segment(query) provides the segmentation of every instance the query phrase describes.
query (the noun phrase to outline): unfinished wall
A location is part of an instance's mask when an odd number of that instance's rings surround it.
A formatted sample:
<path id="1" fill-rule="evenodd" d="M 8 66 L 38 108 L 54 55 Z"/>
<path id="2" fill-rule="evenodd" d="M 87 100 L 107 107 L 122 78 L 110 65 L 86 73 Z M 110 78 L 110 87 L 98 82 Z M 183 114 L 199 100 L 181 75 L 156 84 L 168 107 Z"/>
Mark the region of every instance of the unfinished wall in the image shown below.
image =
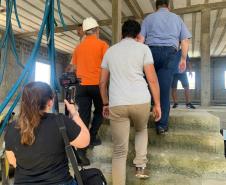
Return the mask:
<path id="1" fill-rule="evenodd" d="M 3 81 L 0 87 L 0 103 L 1 103 L 7 94 L 8 90 L 9 91 L 20 75 L 21 73 L 21 68 L 15 63 L 15 59 L 10 51 L 8 54 L 8 62 L 5 73 Z M 30 56 L 34 45 L 32 42 L 20 39 L 21 40 L 16 40 L 16 46 L 19 57 L 21 60 L 23 64 L 25 64 Z M 63 71 L 63 70 L 69 61 L 69 55 L 60 53 L 61 52 L 57 52 L 56 55 L 56 64 L 57 78 L 59 78 L 59 77 Z M 36 61 L 37 61 L 49 64 L 48 57 L 47 48 L 45 47 L 41 47 L 37 56 Z M 31 78 L 31 80 L 34 80 L 34 73 Z"/>

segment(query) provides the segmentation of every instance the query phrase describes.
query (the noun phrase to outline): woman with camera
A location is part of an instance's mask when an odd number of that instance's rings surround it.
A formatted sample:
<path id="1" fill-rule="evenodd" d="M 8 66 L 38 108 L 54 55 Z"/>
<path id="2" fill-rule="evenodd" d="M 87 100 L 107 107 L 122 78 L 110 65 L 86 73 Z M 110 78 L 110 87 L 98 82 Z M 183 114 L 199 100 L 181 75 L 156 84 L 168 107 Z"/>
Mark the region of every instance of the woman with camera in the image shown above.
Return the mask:
<path id="1" fill-rule="evenodd" d="M 64 101 L 72 119 L 70 119 L 63 115 L 56 115 L 50 112 L 53 105 L 54 94 L 48 84 L 41 82 L 31 82 L 25 86 L 23 90 L 18 120 L 10 124 L 6 132 L 5 139 L 6 155 L 10 164 L 15 167 L 14 185 L 45 185 L 49 184 L 60 185 L 74 185 L 78 184 L 74 181 L 69 172 L 68 162 L 63 139 L 58 127 L 57 121 L 63 120 L 66 128 L 68 137 L 71 145 L 78 148 L 84 148 L 89 144 L 90 138 L 89 131 L 80 118 L 78 113 L 74 105 L 69 104 L 67 100 Z"/>

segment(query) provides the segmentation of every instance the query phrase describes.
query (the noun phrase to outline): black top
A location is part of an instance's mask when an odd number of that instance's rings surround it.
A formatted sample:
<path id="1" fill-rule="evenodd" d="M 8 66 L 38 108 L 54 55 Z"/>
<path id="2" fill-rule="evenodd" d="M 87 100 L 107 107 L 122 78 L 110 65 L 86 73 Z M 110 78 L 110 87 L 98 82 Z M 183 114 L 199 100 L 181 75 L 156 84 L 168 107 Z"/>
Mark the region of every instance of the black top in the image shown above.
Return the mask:
<path id="1" fill-rule="evenodd" d="M 22 145 L 20 142 L 21 137 L 20 134 L 20 129 L 16 128 L 16 122 L 11 123 L 6 131 L 5 140 L 6 150 L 14 152 L 16 159 L 17 166 L 15 171 L 14 184 L 17 185 L 46 185 L 52 184 L 56 185 L 64 183 L 69 182 L 72 178 L 69 173 L 68 161 L 66 155 L 64 142 L 56 121 L 56 119 L 60 120 L 58 115 L 47 113 L 44 114 L 39 125 L 35 131 L 35 142 L 30 146 L 26 145 Z M 74 140 L 79 134 L 82 129 L 70 119 L 66 116 L 62 116 L 67 130 L 67 134 L 70 141 Z"/>

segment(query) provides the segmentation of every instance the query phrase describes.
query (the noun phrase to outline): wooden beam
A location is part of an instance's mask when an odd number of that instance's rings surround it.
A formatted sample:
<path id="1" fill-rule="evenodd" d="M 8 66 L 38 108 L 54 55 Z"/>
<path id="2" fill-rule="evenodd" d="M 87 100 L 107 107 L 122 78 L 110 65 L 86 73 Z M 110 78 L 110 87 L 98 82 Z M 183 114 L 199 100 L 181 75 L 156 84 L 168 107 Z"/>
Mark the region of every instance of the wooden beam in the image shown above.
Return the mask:
<path id="1" fill-rule="evenodd" d="M 192 13 L 200 12 L 201 11 L 207 8 L 212 9 L 221 9 L 226 8 L 226 2 L 219 2 L 215 3 L 211 3 L 203 5 L 193 5 L 189 7 L 185 8 L 173 9 L 175 10 L 171 11 L 182 16 L 183 18 L 183 14 Z M 107 20 L 102 20 L 98 21 L 99 25 L 102 26 L 108 26 L 112 24 L 112 19 L 105 19 Z M 21 37 L 26 36 L 33 36 L 37 35 L 38 31 L 34 31 L 36 32 L 31 32 L 19 34 L 17 35 Z M 122 22 L 123 22 L 129 19 L 133 19 L 136 17 L 132 16 L 125 16 L 122 18 Z M 74 30 L 76 29 L 76 25 L 68 25 L 68 31 Z M 64 27 L 56 27 L 56 33 L 62 32 L 66 31 L 62 28 Z M 152 3 L 152 6 L 155 6 L 155 2 L 152 0 L 149 1 Z M 145 17 L 147 14 L 143 16 Z"/>
<path id="2" fill-rule="evenodd" d="M 121 19 L 122 15 L 121 17 L 122 4 L 122 0 L 112 0 L 112 44 L 114 44 L 118 42 L 120 40 L 121 36 Z"/>
<path id="3" fill-rule="evenodd" d="M 214 49 L 213 53 L 212 54 L 214 55 L 218 49 L 220 45 L 220 43 L 221 43 L 223 38 L 224 38 L 226 30 L 226 23 L 223 30 L 224 31 L 222 31 L 218 41 L 215 48 Z"/>
<path id="4" fill-rule="evenodd" d="M 78 0 L 73 0 L 82 8 L 94 18 L 97 20 L 98 20 L 98 18 L 97 15 L 96 17 L 94 13 L 85 6 Z M 106 36 L 107 36 L 108 39 L 112 38 L 110 37 L 112 36 L 108 34 L 110 33 L 107 33 L 104 29 L 100 28 L 104 34 Z"/>
<path id="5" fill-rule="evenodd" d="M 55 33 L 62 33 L 62 32 L 75 30 L 77 29 L 77 25 L 73 24 L 74 25 L 67 25 L 67 30 L 63 30 L 65 29 L 62 27 L 55 27 Z M 38 31 L 28 32 L 17 34 L 16 33 L 16 37 L 20 38 L 27 37 L 36 36 L 38 34 L 39 30 L 36 30 Z M 98 21 L 98 23 L 101 27 L 102 26 L 112 25 L 112 20 L 110 19 L 105 19 L 107 20 L 102 20 Z M 127 16 L 129 17 L 124 17 L 122 20 L 122 22 L 124 22 L 129 19 L 133 19 L 136 17 L 131 16 Z"/>
<path id="6" fill-rule="evenodd" d="M 187 0 L 187 3 L 186 3 L 188 7 L 191 6 L 191 0 Z"/>
<path id="7" fill-rule="evenodd" d="M 210 75 L 211 77 L 210 66 L 210 9 L 203 9 L 201 15 L 201 105 L 205 107 L 210 105 L 211 97 L 211 80 Z"/>
<path id="8" fill-rule="evenodd" d="M 219 9 L 221 10 L 218 10 L 215 22 L 214 21 L 213 31 L 212 32 L 210 41 L 212 45 L 213 39 L 214 37 L 217 29 L 219 25 L 221 16 L 222 16 L 223 10 L 224 9 Z"/>
<path id="9" fill-rule="evenodd" d="M 195 42 L 196 32 L 196 19 L 197 13 L 193 13 L 192 16 L 192 53 L 194 57 L 195 46 Z"/>
<path id="10" fill-rule="evenodd" d="M 133 3 L 135 7 L 141 16 L 142 19 L 144 16 L 143 12 L 138 2 L 136 1 L 138 0 L 132 0 Z"/>
<path id="11" fill-rule="evenodd" d="M 125 0 L 125 2 L 128 7 L 132 13 L 136 18 L 139 18 L 140 16 L 137 11 L 134 7 L 131 2 L 131 0 Z"/>
<path id="12" fill-rule="evenodd" d="M 213 3 L 203 4 L 193 5 L 189 7 L 181 8 L 172 10 L 172 12 L 173 12 L 180 15 L 181 14 L 187 14 L 191 13 L 200 12 L 205 9 L 212 9 L 210 10 L 222 9 L 226 8 L 226 2 L 215 2 L 217 3 Z"/>
<path id="13" fill-rule="evenodd" d="M 174 9 L 174 5 L 173 0 L 168 1 L 170 2 L 170 7 L 172 11 Z"/>
<path id="14" fill-rule="evenodd" d="M 155 1 L 154 0 L 150 0 L 150 2 L 152 6 L 154 13 L 156 9 Z"/>

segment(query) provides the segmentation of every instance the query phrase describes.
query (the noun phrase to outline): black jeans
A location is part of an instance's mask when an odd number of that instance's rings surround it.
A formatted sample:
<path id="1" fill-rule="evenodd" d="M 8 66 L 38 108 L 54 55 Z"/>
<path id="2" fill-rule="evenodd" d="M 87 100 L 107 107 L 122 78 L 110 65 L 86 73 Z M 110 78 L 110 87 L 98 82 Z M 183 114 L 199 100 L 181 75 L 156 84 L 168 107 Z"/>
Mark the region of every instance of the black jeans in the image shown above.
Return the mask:
<path id="1" fill-rule="evenodd" d="M 95 109 L 93 113 L 94 115 L 91 124 L 90 132 L 91 138 L 95 138 L 103 120 L 102 111 L 102 101 L 100 93 L 99 86 L 97 85 L 79 85 L 77 88 L 76 97 L 76 101 L 78 105 L 79 109 L 78 110 L 81 118 L 88 128 L 89 128 L 89 125 L 91 117 L 91 113 L 92 103 L 94 104 Z"/>

